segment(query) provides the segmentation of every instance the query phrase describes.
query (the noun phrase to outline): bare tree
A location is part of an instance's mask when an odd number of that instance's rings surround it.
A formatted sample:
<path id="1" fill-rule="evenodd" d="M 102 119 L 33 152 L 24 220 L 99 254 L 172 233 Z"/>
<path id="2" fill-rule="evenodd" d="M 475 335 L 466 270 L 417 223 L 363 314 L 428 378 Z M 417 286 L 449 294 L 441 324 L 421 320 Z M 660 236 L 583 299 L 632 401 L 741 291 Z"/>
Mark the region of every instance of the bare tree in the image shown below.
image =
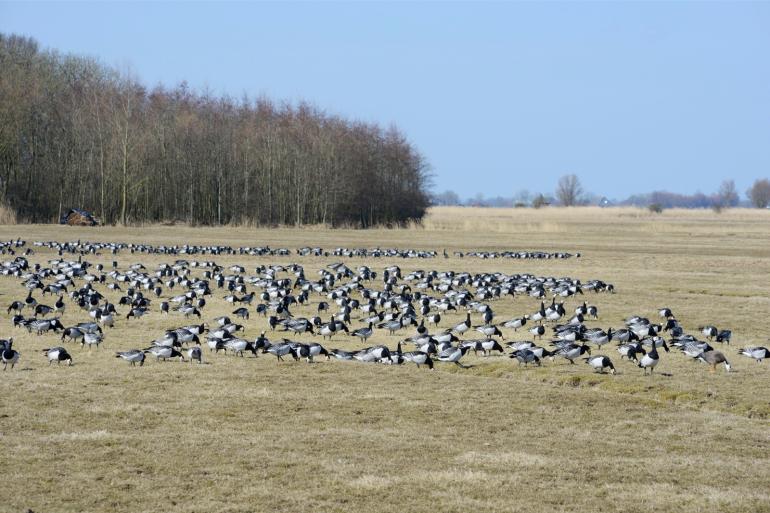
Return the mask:
<path id="1" fill-rule="evenodd" d="M 583 191 L 579 178 L 574 173 L 560 177 L 556 191 L 556 196 L 562 206 L 572 206 L 578 204 Z"/>
<path id="2" fill-rule="evenodd" d="M 225 224 L 233 222 L 268 224 L 394 225 L 422 218 L 429 204 L 430 172 L 425 159 L 396 127 L 383 128 L 373 123 L 356 122 L 328 114 L 308 103 L 277 105 L 266 98 L 236 100 L 206 91 L 195 93 L 184 83 L 170 89 L 159 86 L 149 91 L 128 72 L 123 74 L 92 59 L 40 50 L 32 39 L 0 35 L 0 196 L 23 220 L 48 222 L 71 206 L 99 212 L 104 223 L 151 222 L 185 219 L 193 224 Z"/>
<path id="3" fill-rule="evenodd" d="M 757 179 L 752 186 L 747 192 L 747 195 L 752 204 L 756 208 L 767 208 L 770 203 L 770 180 L 766 179 Z"/>
<path id="4" fill-rule="evenodd" d="M 717 194 L 716 201 L 717 205 L 722 208 L 738 206 L 739 199 L 734 180 L 731 179 L 723 181 Z"/>

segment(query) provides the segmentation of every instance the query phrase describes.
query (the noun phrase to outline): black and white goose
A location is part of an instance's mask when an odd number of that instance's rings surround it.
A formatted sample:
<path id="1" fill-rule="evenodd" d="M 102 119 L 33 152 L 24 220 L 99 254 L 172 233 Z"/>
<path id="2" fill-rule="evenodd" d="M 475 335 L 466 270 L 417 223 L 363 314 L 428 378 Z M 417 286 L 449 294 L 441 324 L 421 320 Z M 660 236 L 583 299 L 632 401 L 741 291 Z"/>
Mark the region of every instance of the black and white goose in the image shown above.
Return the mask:
<path id="1" fill-rule="evenodd" d="M 529 317 L 530 316 L 526 315 L 525 316 L 517 318 L 512 319 L 501 324 L 503 327 L 507 328 L 512 329 L 516 331 L 520 328 L 526 325 L 526 323 Z"/>
<path id="2" fill-rule="evenodd" d="M 523 348 L 512 352 L 509 356 L 511 358 L 515 358 L 518 362 L 519 365 L 524 364 L 526 368 L 531 362 L 541 367 L 541 358 L 537 356 L 534 352 L 527 348 Z"/>
<path id="3" fill-rule="evenodd" d="M 609 372 L 614 375 L 616 371 L 614 366 L 610 359 L 607 356 L 599 355 L 584 358 L 587 364 L 588 364 L 595 369 L 595 372 L 604 373 L 605 369 L 609 369 Z"/>
<path id="4" fill-rule="evenodd" d="M 412 351 L 403 353 L 401 350 L 401 346 L 400 341 L 397 348 L 397 354 L 402 357 L 405 361 L 415 363 L 419 369 L 421 365 L 427 365 L 430 370 L 434 369 L 433 361 L 429 354 L 425 352 L 421 351 Z"/>
<path id="5" fill-rule="evenodd" d="M 95 332 L 91 333 L 85 333 L 81 341 L 81 346 L 83 347 L 88 346 L 90 351 L 92 346 L 96 346 L 98 350 L 100 344 L 103 340 L 103 334 L 99 332 Z"/>
<path id="6" fill-rule="evenodd" d="M 157 361 L 162 359 L 165 361 L 169 358 L 179 358 L 184 362 L 184 357 L 182 353 L 175 348 L 171 347 L 161 346 L 155 346 L 145 349 L 145 352 L 149 352 L 155 356 Z"/>
<path id="7" fill-rule="evenodd" d="M 453 363 L 457 365 L 462 368 L 465 367 L 460 363 L 460 359 L 465 355 L 469 348 L 468 346 L 458 346 L 456 347 L 450 347 L 442 351 L 437 355 L 437 359 L 442 362 Z"/>
<path id="8" fill-rule="evenodd" d="M 704 336 L 705 336 L 710 340 L 714 338 L 719 334 L 719 330 L 714 326 L 710 325 L 706 326 L 702 326 L 698 328 Z"/>
<path id="9" fill-rule="evenodd" d="M 764 358 L 770 358 L 770 350 L 764 347 L 753 347 L 749 346 L 751 347 L 746 347 L 738 351 L 739 354 L 753 359 L 758 363 L 761 363 Z"/>
<path id="10" fill-rule="evenodd" d="M 477 332 L 481 333 L 487 337 L 487 339 L 491 339 L 493 336 L 497 336 L 502 337 L 502 333 L 497 326 L 493 325 L 485 324 L 487 325 L 483 325 L 474 327 Z"/>
<path id="11" fill-rule="evenodd" d="M 655 368 L 659 362 L 659 355 L 657 350 L 657 346 L 655 343 L 651 343 L 651 348 L 638 362 L 638 366 L 643 369 L 645 375 L 648 368 L 650 371 L 651 376 Z M 669 351 L 668 347 L 664 341 L 662 345 L 667 352 Z"/>
<path id="12" fill-rule="evenodd" d="M 373 323 L 370 322 L 366 328 L 361 328 L 357 329 L 350 333 L 350 335 L 356 337 L 360 338 L 363 343 L 365 343 L 367 339 L 371 337 L 374 333 L 373 328 Z M 393 322 L 398 322 L 400 327 L 400 321 L 390 321 Z"/>
<path id="13" fill-rule="evenodd" d="M 59 364 L 63 361 L 67 361 L 70 366 L 72 365 L 72 359 L 66 349 L 62 347 L 53 347 L 51 348 L 43 349 L 42 351 L 44 355 L 48 358 L 49 362 L 49 366 L 54 360 Z"/>
<path id="14" fill-rule="evenodd" d="M 470 313 L 467 313 L 465 321 L 458 324 L 453 327 L 451 331 L 459 335 L 463 334 L 471 328 Z"/>
<path id="15" fill-rule="evenodd" d="M 496 341 L 491 339 L 486 340 L 477 342 L 475 350 L 482 350 L 485 357 L 491 355 L 492 351 L 497 351 L 504 354 L 504 350 L 500 343 Z"/>
<path id="16" fill-rule="evenodd" d="M 541 339 L 543 338 L 542 337 L 545 333 L 545 327 L 542 325 L 536 325 L 529 329 L 529 331 L 533 336 L 533 341 L 535 337 L 539 337 Z"/>
<path id="17" fill-rule="evenodd" d="M 202 364 L 202 355 L 201 346 L 197 345 L 188 349 L 187 350 L 188 360 L 189 358 L 190 362 L 196 361 L 200 364 Z"/>
<path id="18" fill-rule="evenodd" d="M 619 346 L 617 349 L 621 356 L 621 359 L 625 357 L 630 361 L 638 362 L 638 355 L 643 355 L 647 353 L 643 348 L 641 344 L 637 343 L 627 343 Z"/>
<path id="19" fill-rule="evenodd" d="M 120 352 L 116 352 L 115 357 L 121 358 L 131 363 L 133 367 L 137 362 L 142 367 L 145 360 L 145 352 L 141 350 L 137 349 L 134 349 L 126 351 Z"/>
<path id="20" fill-rule="evenodd" d="M 561 357 L 567 359 L 571 364 L 575 364 L 574 360 L 580 357 L 581 355 L 586 353 L 591 354 L 590 348 L 586 345 L 582 344 L 581 345 L 573 344 L 565 344 L 556 351 L 553 355 L 555 357 Z"/>
<path id="21" fill-rule="evenodd" d="M 6 340 L 0 341 L 3 346 L 2 354 L 1 352 L 0 357 L 4 365 L 4 372 L 7 368 L 8 364 L 10 364 L 12 369 L 14 368 L 15 364 L 19 361 L 20 353 L 12 348 L 13 342 L 13 338 Z"/>

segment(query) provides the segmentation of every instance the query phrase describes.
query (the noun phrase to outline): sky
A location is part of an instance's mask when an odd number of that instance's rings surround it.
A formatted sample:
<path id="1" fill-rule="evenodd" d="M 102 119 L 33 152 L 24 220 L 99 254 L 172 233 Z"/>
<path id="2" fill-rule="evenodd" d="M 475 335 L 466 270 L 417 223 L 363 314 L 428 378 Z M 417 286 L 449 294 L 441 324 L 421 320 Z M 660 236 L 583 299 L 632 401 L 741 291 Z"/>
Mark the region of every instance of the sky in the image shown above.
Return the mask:
<path id="1" fill-rule="evenodd" d="M 588 192 L 619 199 L 635 193 L 663 190 L 685 193 L 716 191 L 723 180 L 733 178 L 741 194 L 756 178 L 770 176 L 770 2 L 657 2 L 391 3 L 223 3 L 140 3 L 0 2 L 0 32 L 32 36 L 44 47 L 96 57 L 108 65 L 130 70 L 147 85 L 188 83 L 192 87 L 240 97 L 244 93 L 290 101 L 307 100 L 326 111 L 353 119 L 398 126 L 431 164 L 435 191 L 454 190 L 463 198 L 513 195 L 520 190 L 551 193 L 561 175 L 576 173 Z"/>

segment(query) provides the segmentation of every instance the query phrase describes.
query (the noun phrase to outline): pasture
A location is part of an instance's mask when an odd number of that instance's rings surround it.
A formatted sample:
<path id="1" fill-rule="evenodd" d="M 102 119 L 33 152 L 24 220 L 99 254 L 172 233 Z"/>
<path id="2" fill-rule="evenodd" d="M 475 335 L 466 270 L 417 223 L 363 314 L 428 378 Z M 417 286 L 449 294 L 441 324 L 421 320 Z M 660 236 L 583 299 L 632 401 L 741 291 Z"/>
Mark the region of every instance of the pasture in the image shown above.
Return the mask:
<path id="1" fill-rule="evenodd" d="M 558 209 L 528 210 L 432 208 L 422 227 L 392 230 L 205 228 L 174 226 L 77 228 L 42 225 L 0 227 L 0 239 L 116 241 L 155 244 L 200 244 L 345 247 L 395 247 L 439 250 L 437 259 L 413 259 L 314 257 L 190 256 L 188 260 L 213 260 L 226 268 L 240 263 L 249 275 L 259 265 L 301 263 L 309 279 L 317 279 L 316 270 L 336 261 L 377 270 L 396 263 L 405 274 L 415 270 L 520 273 L 604 281 L 615 285 L 616 294 L 590 293 L 564 300 L 568 315 L 584 300 L 599 307 L 599 320 L 586 319 L 588 327 L 621 327 L 626 317 L 640 314 L 658 322 L 657 309 L 669 306 L 689 333 L 708 323 L 733 330 L 731 346 L 719 347 L 732 362 L 734 372 L 711 371 L 674 349 L 664 354 L 652 378 L 618 355 L 614 342 L 593 353 L 609 355 L 618 375 L 599 375 L 579 359 L 574 366 L 562 358 L 525 369 L 507 356 L 464 356 L 465 369 L 437 361 L 434 372 L 408 364 L 395 366 L 317 359 L 313 365 L 263 354 L 241 358 L 203 350 L 204 365 L 149 359 L 139 368 L 114 357 L 115 351 L 145 347 L 167 329 L 197 322 L 174 313 L 162 315 L 154 305 L 142 319 L 125 320 L 126 307 L 97 350 L 69 344 L 74 366 L 50 366 L 40 350 L 61 344 L 57 334 L 34 335 L 12 327 L 6 304 L 27 294 L 17 278 L 0 277 L 1 338 L 13 337 L 21 358 L 15 369 L 0 373 L 4 393 L 0 402 L 0 511 L 235 512 L 266 511 L 450 512 L 483 511 L 770 511 L 770 361 L 759 364 L 737 354 L 737 347 L 768 344 L 770 329 L 770 211 L 667 211 L 659 215 L 636 209 Z M 442 251 L 511 249 L 580 252 L 580 259 L 528 260 L 440 257 Z M 122 253 L 85 256 L 108 269 L 114 259 L 122 270 L 139 261 L 151 270 L 178 257 Z M 539 299 L 520 296 L 491 301 L 497 323 L 538 310 Z M 337 334 L 329 342 L 307 334 L 292 336 L 266 332 L 268 337 L 322 342 L 326 348 L 358 349 L 364 346 L 355 338 Z M 205 322 L 234 309 L 222 299 L 227 291 L 216 289 L 203 312 Z M 392 336 L 378 329 L 368 343 L 392 347 L 415 332 L 410 326 Z M 243 336 L 252 341 L 268 324 L 252 311 Z M 88 319 L 88 313 L 70 304 L 61 319 L 65 327 Z M 291 309 L 295 316 L 314 317 L 320 296 L 313 294 L 309 305 Z M 463 311 L 447 312 L 438 328 L 449 328 L 466 318 Z M 45 265 L 56 253 L 36 247 L 29 261 Z M 530 333 L 503 329 L 504 340 L 532 340 Z M 116 305 L 120 293 L 99 288 Z M 354 311 L 351 328 L 362 327 Z"/>

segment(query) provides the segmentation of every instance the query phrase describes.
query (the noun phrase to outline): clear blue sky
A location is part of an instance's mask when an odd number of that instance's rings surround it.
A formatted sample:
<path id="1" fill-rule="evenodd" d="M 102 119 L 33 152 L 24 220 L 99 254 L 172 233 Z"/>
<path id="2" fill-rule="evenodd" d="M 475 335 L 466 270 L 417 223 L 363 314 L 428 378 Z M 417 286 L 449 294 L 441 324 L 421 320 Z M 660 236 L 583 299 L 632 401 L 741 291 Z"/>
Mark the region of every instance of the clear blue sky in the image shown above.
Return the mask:
<path id="1" fill-rule="evenodd" d="M 0 31 L 34 36 L 43 46 L 99 57 L 108 65 L 129 66 L 147 85 L 187 83 L 238 96 L 245 92 L 289 100 L 306 99 L 331 112 L 358 119 L 397 124 L 434 166 L 436 190 L 453 189 L 466 198 L 479 193 L 511 196 L 517 189 L 550 193 L 561 174 L 576 173 L 589 191 L 618 198 L 637 192 L 666 189 L 678 192 L 713 192 L 724 178 L 734 178 L 742 194 L 755 178 L 770 176 L 770 3 L 658 2 L 614 3 L 251 3 L 0 3 Z"/>

